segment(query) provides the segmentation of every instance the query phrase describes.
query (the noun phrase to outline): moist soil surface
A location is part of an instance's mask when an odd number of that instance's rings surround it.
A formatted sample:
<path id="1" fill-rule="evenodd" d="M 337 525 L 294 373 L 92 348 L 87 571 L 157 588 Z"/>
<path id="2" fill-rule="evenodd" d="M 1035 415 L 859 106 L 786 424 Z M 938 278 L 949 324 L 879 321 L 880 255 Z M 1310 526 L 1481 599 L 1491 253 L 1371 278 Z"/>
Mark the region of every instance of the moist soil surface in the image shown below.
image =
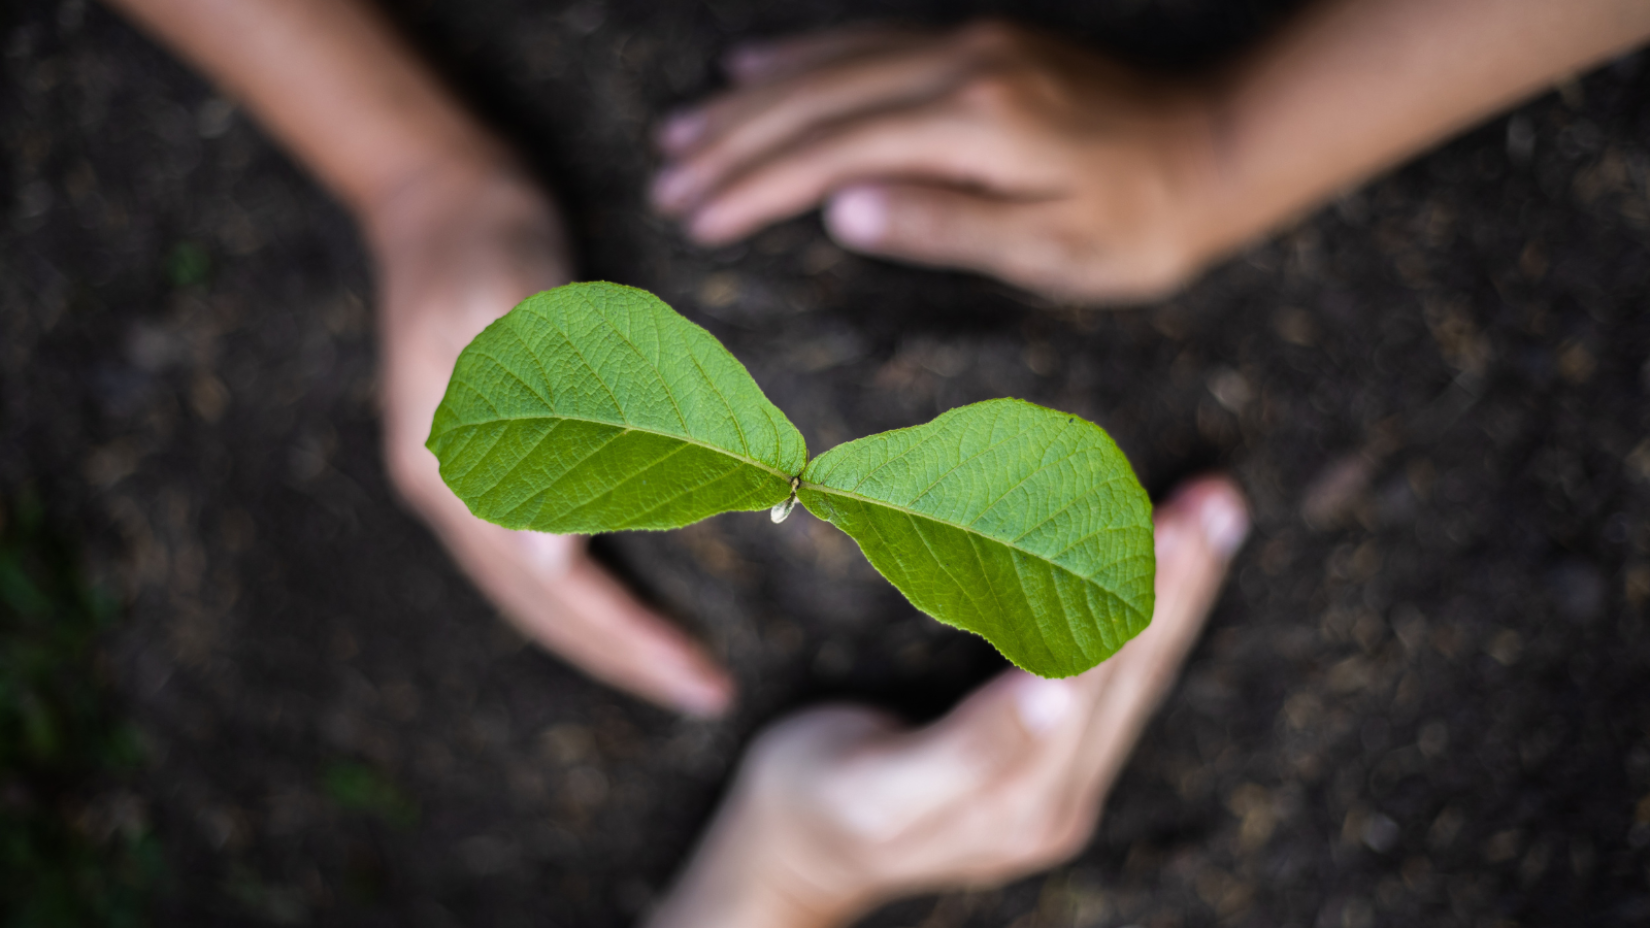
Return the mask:
<path id="1" fill-rule="evenodd" d="M 838 251 L 807 216 L 720 252 L 699 251 L 644 208 L 650 121 L 719 84 L 713 58 L 733 40 L 887 15 L 940 24 L 963 14 L 958 4 L 424 2 L 397 13 L 405 31 L 563 197 L 585 276 L 647 287 L 724 340 L 818 450 L 984 398 L 1013 395 L 1090 417 L 1113 433 L 1154 495 L 1212 467 L 1233 473 L 1253 500 L 1256 525 L 1201 643 L 1110 798 L 1092 844 L 1071 863 L 1004 888 L 903 901 L 866 919 L 877 926 L 1638 925 L 1650 920 L 1650 164 L 1650 69 L 1635 55 L 1565 84 L 1324 207 L 1157 304 L 1111 312 L 1059 307 L 980 278 L 896 266 Z M 729 663 L 742 689 L 737 710 L 720 722 L 686 721 L 598 686 L 513 635 L 392 493 L 379 462 L 370 266 L 349 219 L 234 106 L 107 10 L 76 1 L 19 0 L 1 10 L 0 488 L 38 493 L 127 611 L 100 654 L 117 705 L 141 732 L 146 766 L 87 807 L 125 809 L 120 827 L 155 834 L 167 863 L 154 918 L 168 925 L 628 925 L 648 909 L 685 857 L 753 733 L 783 713 L 833 697 L 874 703 L 920 722 L 1004 666 L 988 646 L 915 612 L 836 530 L 801 511 L 778 527 L 760 513 L 724 515 L 683 531 L 600 538 L 598 554 Z M 1204 64 L 1262 37 L 1286 4 L 1163 1 L 1100 5 L 1003 3 L 998 10 L 1162 67 Z"/>

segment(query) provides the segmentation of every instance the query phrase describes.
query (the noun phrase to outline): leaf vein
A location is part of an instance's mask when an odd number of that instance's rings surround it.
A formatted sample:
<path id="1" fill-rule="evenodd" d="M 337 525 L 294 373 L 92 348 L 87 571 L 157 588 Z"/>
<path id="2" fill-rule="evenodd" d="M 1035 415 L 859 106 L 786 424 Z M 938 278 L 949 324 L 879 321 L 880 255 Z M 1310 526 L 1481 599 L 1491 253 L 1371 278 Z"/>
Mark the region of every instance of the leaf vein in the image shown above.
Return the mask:
<path id="1" fill-rule="evenodd" d="M 609 436 L 583 457 L 564 468 L 561 474 L 545 486 L 537 493 L 532 495 L 499 518 L 503 519 L 516 512 L 533 500 L 547 497 L 549 493 L 575 473 L 577 469 L 628 433 L 629 430 L 622 429 Z"/>
<path id="2" fill-rule="evenodd" d="M 593 311 L 606 325 L 648 368 L 658 382 L 664 395 L 685 432 L 690 430 L 685 417 L 669 385 L 666 381 L 657 360 L 651 360 L 642 351 L 639 346 L 604 313 L 594 309 L 593 302 L 586 297 L 586 301 L 592 304 Z"/>
<path id="3" fill-rule="evenodd" d="M 547 316 L 533 313 L 539 318 L 545 321 L 549 327 L 568 347 L 572 353 L 590 374 L 593 381 L 599 385 L 608 396 L 623 423 L 628 426 L 628 414 L 623 405 L 601 374 L 579 348 L 569 333 L 563 330 L 558 321 Z"/>
<path id="4" fill-rule="evenodd" d="M 1025 434 L 1026 430 L 1020 430 L 999 441 L 960 461 L 937 478 L 920 492 L 910 499 L 907 505 L 913 504 L 937 487 L 940 483 L 957 470 L 970 463 L 990 453 L 1005 444 Z M 930 438 L 922 443 L 934 440 Z"/>
<path id="5" fill-rule="evenodd" d="M 1039 610 L 1032 601 L 1021 570 L 1019 550 L 1010 548 L 1009 559 L 1027 613 L 1033 616 L 1034 626 L 1038 632 L 1037 640 L 1049 657 L 1052 664 L 1058 665 L 1064 663 L 1055 652 L 1050 641 L 1050 630 L 1053 624 L 1045 610 Z M 1069 627 L 1067 637 L 1071 638 Z"/>
<path id="6" fill-rule="evenodd" d="M 518 331 L 516 325 L 512 322 L 504 327 L 520 344 L 524 352 L 533 362 L 546 387 L 553 381 L 542 360 L 534 349 L 532 344 Z M 554 410 L 556 405 L 553 398 L 534 390 L 535 395 L 544 403 L 547 409 Z"/>
<path id="7" fill-rule="evenodd" d="M 696 493 L 720 481 L 737 475 L 738 470 L 725 470 L 709 479 L 689 488 L 684 489 L 671 497 L 632 516 L 620 525 L 621 529 L 635 524 L 642 518 L 667 506 L 672 505 L 689 495 Z"/>
<path id="8" fill-rule="evenodd" d="M 639 478 L 664 463 L 690 446 L 685 443 L 652 461 L 648 466 L 634 472 L 622 479 L 603 488 L 600 492 L 584 502 L 565 511 L 561 514 L 563 518 L 567 518 L 592 505 L 599 500 L 613 495 L 618 488 Z"/>
<path id="9" fill-rule="evenodd" d="M 1016 541 L 1036 531 L 1055 519 L 1071 508 L 1104 488 L 1121 481 L 1120 477 L 1115 476 L 1093 484 L 1087 491 L 1074 497 L 1059 509 L 1037 523 L 1027 528 L 1015 537 Z"/>
<path id="10" fill-rule="evenodd" d="M 689 350 L 688 355 L 694 366 L 711 390 L 723 404 L 729 413 L 729 417 L 740 439 L 743 450 L 747 456 L 753 455 L 750 442 L 732 405 L 719 386 L 704 369 L 697 358 Z"/>
<path id="11" fill-rule="evenodd" d="M 559 423 L 545 430 L 531 446 L 502 474 L 485 489 L 471 494 L 478 498 L 484 497 L 490 494 L 502 483 L 513 475 L 536 455 L 538 449 L 542 447 L 559 428 Z M 515 512 L 514 508 L 504 515 Z M 533 498 L 533 494 L 529 494 L 528 499 Z M 488 454 L 493 453 L 490 447 Z"/>
<path id="12" fill-rule="evenodd" d="M 540 414 L 516 416 L 499 416 L 487 419 L 478 419 L 463 425 L 478 426 L 502 422 L 528 422 L 547 419 L 586 423 L 623 429 L 670 439 L 701 447 L 735 459 L 771 473 L 782 478 L 788 482 L 792 476 L 764 461 L 747 457 L 729 449 L 693 437 L 631 424 L 556 413 L 548 415 Z"/>
<path id="13" fill-rule="evenodd" d="M 988 541 L 1002 545 L 1036 559 L 1046 561 L 1052 566 L 1087 583 L 1093 583 L 1092 577 L 1079 573 L 1071 568 L 1049 559 L 1043 554 L 1021 547 L 1009 540 L 986 534 L 971 526 L 948 522 L 929 514 L 908 509 L 899 505 L 838 489 L 820 486 L 816 484 L 809 487 L 822 495 L 835 495 L 873 506 L 883 507 L 963 531 Z M 1130 557 L 1119 559 L 1116 563 L 1137 559 Z M 1120 531 L 1129 529 L 1121 526 Z M 1115 598 L 1121 598 L 1108 591 Z"/>

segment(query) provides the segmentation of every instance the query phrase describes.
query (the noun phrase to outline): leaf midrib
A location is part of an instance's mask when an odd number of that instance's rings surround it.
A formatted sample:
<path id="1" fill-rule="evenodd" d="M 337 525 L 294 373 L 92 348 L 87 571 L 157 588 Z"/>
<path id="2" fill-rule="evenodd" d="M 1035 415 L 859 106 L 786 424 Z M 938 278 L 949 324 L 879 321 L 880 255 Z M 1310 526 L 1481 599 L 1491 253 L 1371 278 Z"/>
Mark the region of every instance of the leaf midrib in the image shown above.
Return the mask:
<path id="1" fill-rule="evenodd" d="M 884 507 L 912 517 L 956 529 L 980 538 L 1003 546 L 1048 564 L 1084 582 L 1097 585 L 1094 580 L 1046 556 L 1000 538 L 987 534 L 969 526 L 943 520 L 932 515 L 905 506 L 818 484 L 802 481 L 798 489 L 809 489 L 824 495 L 834 495 L 850 498 L 867 504 Z M 1107 593 L 1128 608 L 1135 611 L 1120 594 L 1102 586 Z M 1128 530 L 1130 526 L 1114 526 L 1104 530 Z"/>
<path id="2" fill-rule="evenodd" d="M 475 427 L 502 422 L 519 422 L 549 420 L 573 421 L 618 428 L 623 432 L 639 432 L 667 438 L 698 446 L 746 463 L 775 475 L 786 481 L 794 477 L 767 463 L 691 437 L 625 423 L 619 423 L 587 417 L 557 414 L 553 415 L 496 416 L 485 419 L 464 421 L 454 425 L 431 439 L 444 436 L 450 432 L 462 428 Z"/>

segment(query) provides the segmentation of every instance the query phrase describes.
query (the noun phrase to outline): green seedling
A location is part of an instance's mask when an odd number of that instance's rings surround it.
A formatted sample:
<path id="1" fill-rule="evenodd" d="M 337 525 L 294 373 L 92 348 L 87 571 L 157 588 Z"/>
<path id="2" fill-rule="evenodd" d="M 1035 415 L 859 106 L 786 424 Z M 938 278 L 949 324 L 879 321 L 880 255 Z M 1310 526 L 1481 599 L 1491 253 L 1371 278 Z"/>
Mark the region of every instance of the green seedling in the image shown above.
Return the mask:
<path id="1" fill-rule="evenodd" d="M 856 439 L 809 460 L 802 435 L 716 337 L 645 291 L 609 283 L 580 283 L 534 295 L 488 327 L 461 354 L 427 440 L 447 484 L 477 516 L 505 527 L 562 533 L 678 528 L 722 512 L 767 510 L 781 522 L 796 503 L 852 536 L 873 566 L 918 608 L 945 623 L 981 635 L 1016 665 L 1044 677 L 1066 677 L 1092 668 L 1145 628 L 1152 614 L 1155 565 L 1150 503 L 1126 459 L 1105 431 L 1082 418 L 1015 399 L 995 399 L 950 410 L 927 424 Z"/>

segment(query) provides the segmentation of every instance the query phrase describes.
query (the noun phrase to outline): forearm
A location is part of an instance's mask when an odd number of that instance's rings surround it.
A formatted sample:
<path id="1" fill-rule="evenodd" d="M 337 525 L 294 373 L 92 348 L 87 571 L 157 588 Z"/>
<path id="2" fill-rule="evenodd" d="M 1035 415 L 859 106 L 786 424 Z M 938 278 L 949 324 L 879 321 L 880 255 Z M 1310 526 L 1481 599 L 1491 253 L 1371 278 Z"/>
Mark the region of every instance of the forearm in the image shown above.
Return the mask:
<path id="1" fill-rule="evenodd" d="M 336 195 L 363 219 L 419 179 L 457 164 L 470 165 L 508 161 L 505 149 L 458 104 L 372 7 L 356 0 L 109 0 L 202 70 L 246 107 Z"/>
<path id="2" fill-rule="evenodd" d="M 1635 47 L 1650 36 L 1650 1 L 1629 0 L 1329 0 L 1312 8 L 1224 76 L 1216 94 L 1214 178 L 1219 213 L 1210 233 L 1229 247 L 1345 189 L 1562 78 Z"/>
<path id="3" fill-rule="evenodd" d="M 695 928 L 712 925 L 722 928 L 835 928 L 849 923 L 859 908 L 845 901 L 825 903 L 816 892 L 802 892 L 783 871 L 775 849 L 769 846 L 782 826 L 764 820 L 735 794 L 694 852 L 690 863 L 646 922 L 643 928 Z"/>

